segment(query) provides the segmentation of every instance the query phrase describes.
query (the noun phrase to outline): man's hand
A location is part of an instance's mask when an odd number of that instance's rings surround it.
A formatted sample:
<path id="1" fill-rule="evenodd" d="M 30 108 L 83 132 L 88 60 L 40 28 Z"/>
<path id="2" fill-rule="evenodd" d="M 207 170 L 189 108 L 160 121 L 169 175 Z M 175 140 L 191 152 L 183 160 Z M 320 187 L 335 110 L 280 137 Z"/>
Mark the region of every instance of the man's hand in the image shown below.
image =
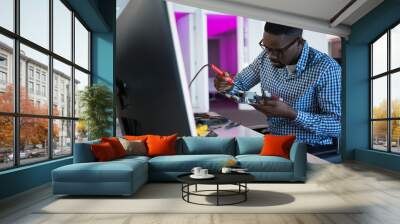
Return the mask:
<path id="1" fill-rule="evenodd" d="M 251 105 L 257 110 L 263 113 L 268 117 L 279 117 L 286 118 L 290 120 L 292 120 L 296 119 L 297 115 L 297 113 L 291 106 L 284 102 L 279 100 L 262 100 L 264 101 L 260 104 L 249 104 Z"/>
<path id="2" fill-rule="evenodd" d="M 222 92 L 227 91 L 232 88 L 233 85 L 228 83 L 225 79 L 217 75 L 216 74 L 216 78 L 214 80 L 214 85 L 218 92 Z M 225 72 L 225 76 L 227 77 L 231 76 L 229 74 Z"/>

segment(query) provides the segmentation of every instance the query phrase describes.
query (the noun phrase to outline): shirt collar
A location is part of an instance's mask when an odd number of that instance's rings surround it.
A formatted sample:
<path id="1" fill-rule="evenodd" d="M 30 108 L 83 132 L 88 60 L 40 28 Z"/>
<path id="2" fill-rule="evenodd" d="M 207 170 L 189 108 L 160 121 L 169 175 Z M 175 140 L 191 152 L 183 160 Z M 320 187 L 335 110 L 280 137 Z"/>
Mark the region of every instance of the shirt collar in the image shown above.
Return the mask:
<path id="1" fill-rule="evenodd" d="M 300 57 L 296 65 L 296 74 L 299 75 L 305 70 L 307 64 L 309 53 L 309 46 L 307 42 L 305 40 L 303 47 Z"/>

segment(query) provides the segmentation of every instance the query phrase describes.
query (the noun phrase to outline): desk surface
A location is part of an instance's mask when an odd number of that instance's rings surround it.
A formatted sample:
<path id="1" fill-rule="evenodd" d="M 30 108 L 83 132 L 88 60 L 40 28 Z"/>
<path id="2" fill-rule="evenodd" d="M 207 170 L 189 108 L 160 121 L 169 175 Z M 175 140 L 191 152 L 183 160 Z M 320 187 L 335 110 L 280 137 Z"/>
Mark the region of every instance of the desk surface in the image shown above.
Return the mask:
<path id="1" fill-rule="evenodd" d="M 213 130 L 214 132 L 218 134 L 218 137 L 238 137 L 242 136 L 253 137 L 261 137 L 264 135 L 251 129 L 242 125 L 241 125 L 227 129 L 224 127 L 228 125 L 228 122 L 227 124 L 221 125 L 217 126 L 219 127 L 210 126 L 209 128 Z M 208 114 L 211 116 L 220 116 L 220 115 L 214 112 L 209 112 Z"/>

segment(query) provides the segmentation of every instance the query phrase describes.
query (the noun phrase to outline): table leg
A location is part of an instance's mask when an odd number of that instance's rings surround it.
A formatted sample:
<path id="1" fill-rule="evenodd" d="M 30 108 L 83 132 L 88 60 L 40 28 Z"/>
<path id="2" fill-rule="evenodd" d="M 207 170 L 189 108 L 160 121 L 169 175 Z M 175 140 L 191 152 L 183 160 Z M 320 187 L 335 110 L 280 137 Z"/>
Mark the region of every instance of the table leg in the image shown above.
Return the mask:
<path id="1" fill-rule="evenodd" d="M 217 206 L 219 206 L 219 184 L 217 184 Z"/>
<path id="2" fill-rule="evenodd" d="M 195 192 L 197 192 L 198 191 L 197 184 L 195 184 Z"/>
<path id="3" fill-rule="evenodd" d="M 245 201 L 247 201 L 247 191 L 248 193 L 247 185 L 247 181 L 245 184 Z"/>

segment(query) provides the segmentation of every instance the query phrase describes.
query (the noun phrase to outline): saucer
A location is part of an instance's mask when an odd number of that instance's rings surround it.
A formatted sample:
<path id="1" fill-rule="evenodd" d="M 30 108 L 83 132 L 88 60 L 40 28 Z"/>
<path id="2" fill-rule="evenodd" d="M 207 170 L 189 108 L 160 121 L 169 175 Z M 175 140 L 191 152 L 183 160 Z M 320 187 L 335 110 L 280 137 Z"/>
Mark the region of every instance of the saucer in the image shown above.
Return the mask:
<path id="1" fill-rule="evenodd" d="M 215 177 L 215 176 L 211 174 L 203 175 L 204 176 L 200 175 L 196 175 L 192 174 L 191 176 L 190 174 L 190 178 L 197 179 L 210 179 Z"/>

